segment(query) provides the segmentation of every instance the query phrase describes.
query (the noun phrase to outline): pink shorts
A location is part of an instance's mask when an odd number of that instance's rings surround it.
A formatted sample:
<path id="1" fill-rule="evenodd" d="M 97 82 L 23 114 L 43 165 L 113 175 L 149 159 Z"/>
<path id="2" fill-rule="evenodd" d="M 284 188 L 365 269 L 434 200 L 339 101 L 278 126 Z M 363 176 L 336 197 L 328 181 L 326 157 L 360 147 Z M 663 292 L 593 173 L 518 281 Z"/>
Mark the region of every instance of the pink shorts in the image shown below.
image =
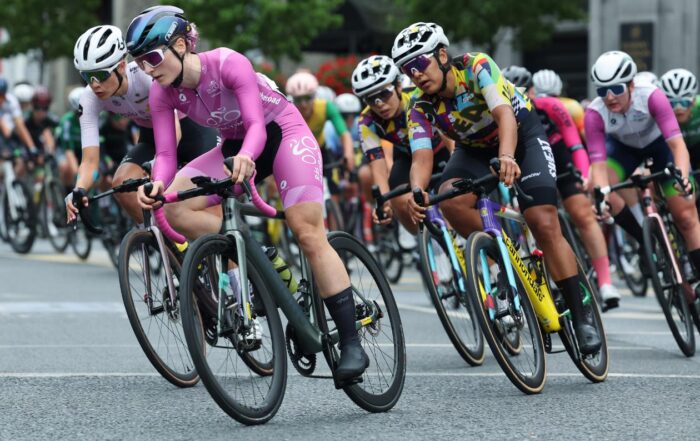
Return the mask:
<path id="1" fill-rule="evenodd" d="M 320 149 L 316 140 L 302 116 L 294 106 L 288 106 L 285 110 L 266 126 L 267 136 L 266 144 L 262 154 L 256 160 L 256 183 L 272 174 L 277 186 L 285 209 L 302 202 L 312 202 L 323 203 L 323 166 Z M 208 176 L 215 179 L 222 179 L 226 177 L 223 162 L 225 157 L 235 156 L 241 148 L 242 140 L 224 139 L 213 149 L 190 162 L 178 172 L 176 176 Z M 221 197 L 214 195 L 209 197 L 208 206 L 216 205 L 221 202 Z M 237 197 L 242 191 L 238 186 L 233 191 Z"/>

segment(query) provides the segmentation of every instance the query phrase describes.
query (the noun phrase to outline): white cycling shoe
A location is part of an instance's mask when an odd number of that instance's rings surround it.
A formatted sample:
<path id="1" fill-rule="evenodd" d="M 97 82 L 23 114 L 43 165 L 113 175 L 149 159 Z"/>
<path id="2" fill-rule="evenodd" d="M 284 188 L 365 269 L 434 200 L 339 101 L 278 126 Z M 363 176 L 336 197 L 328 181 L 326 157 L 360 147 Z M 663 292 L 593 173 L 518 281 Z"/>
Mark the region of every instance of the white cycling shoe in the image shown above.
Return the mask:
<path id="1" fill-rule="evenodd" d="M 605 284 L 600 287 L 599 291 L 601 295 L 603 302 L 602 308 L 603 312 L 618 307 L 621 298 L 619 292 L 616 287 L 611 284 Z"/>

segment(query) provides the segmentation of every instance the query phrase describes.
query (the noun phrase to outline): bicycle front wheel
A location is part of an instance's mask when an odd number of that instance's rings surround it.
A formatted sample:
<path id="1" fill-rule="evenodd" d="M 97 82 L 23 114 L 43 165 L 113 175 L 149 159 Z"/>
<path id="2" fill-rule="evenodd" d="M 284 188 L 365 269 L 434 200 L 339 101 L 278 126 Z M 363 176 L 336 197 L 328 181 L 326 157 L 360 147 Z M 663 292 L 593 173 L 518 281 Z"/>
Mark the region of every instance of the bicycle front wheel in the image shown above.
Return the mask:
<path id="1" fill-rule="evenodd" d="M 244 325 L 242 311 L 235 296 L 226 286 L 224 275 L 230 268 L 238 266 L 235 244 L 230 238 L 217 234 L 209 234 L 201 237 L 191 244 L 184 259 L 181 286 L 183 321 L 187 343 L 197 370 L 210 394 L 221 408 L 230 416 L 243 424 L 252 425 L 265 423 L 275 415 L 283 400 L 286 384 L 287 361 L 284 334 L 278 310 L 261 275 L 260 266 L 270 262 L 258 262 L 248 257 L 247 266 L 248 282 L 252 300 L 252 318 L 249 328 Z M 225 305 L 219 322 L 218 306 L 220 300 Z"/>
<path id="2" fill-rule="evenodd" d="M 170 296 L 166 271 L 156 271 L 152 266 L 153 256 L 164 263 L 167 259 L 162 256 L 153 233 L 146 230 L 132 230 L 123 240 L 119 256 L 118 270 L 120 286 L 127 316 L 139 343 L 145 354 L 155 369 L 168 381 L 178 387 L 190 387 L 196 384 L 199 379 L 187 347 L 181 322 L 180 304 L 178 295 Z M 173 283 L 177 286 L 180 275 L 180 266 L 175 255 L 168 250 L 167 260 L 173 275 Z"/>
<path id="3" fill-rule="evenodd" d="M 451 342 L 461 357 L 471 366 L 477 366 L 483 364 L 485 356 L 483 335 L 478 322 L 473 313 L 474 309 L 468 298 L 466 287 L 466 275 L 455 272 L 449 258 L 448 245 L 442 237 L 434 236 L 428 228 L 424 228 L 419 237 L 419 243 L 420 269 L 427 286 L 430 297 L 442 324 Z"/>
<path id="4" fill-rule="evenodd" d="M 694 327 L 689 308 L 682 285 L 675 281 L 673 268 L 675 261 L 672 252 L 666 245 L 666 238 L 659 222 L 653 218 L 646 218 L 643 225 L 644 243 L 644 249 L 650 269 L 652 284 L 656 295 L 672 334 L 683 354 L 690 358 L 695 352 L 695 344 Z"/>
<path id="5" fill-rule="evenodd" d="M 468 292 L 485 338 L 489 345 L 495 358 L 508 378 L 518 389 L 527 394 L 535 394 L 541 392 L 546 380 L 546 369 L 543 340 L 535 313 L 528 297 L 518 278 L 516 278 L 520 308 L 516 308 L 511 289 L 508 283 L 505 266 L 511 262 L 503 262 L 496 239 L 483 232 L 475 232 L 470 235 L 467 245 Z M 513 350 L 513 342 L 510 337 L 516 330 L 521 343 L 517 351 Z M 500 304 L 508 307 L 501 309 L 496 307 Z M 486 286 L 491 286 L 491 290 L 487 292 Z"/>
<path id="6" fill-rule="evenodd" d="M 343 232 L 333 232 L 328 238 L 330 244 L 342 259 L 348 271 L 356 307 L 356 320 L 362 320 L 374 315 L 375 320 L 363 326 L 358 332 L 362 345 L 370 359 L 370 365 L 362 376 L 362 382 L 343 389 L 352 401 L 362 408 L 370 412 L 385 412 L 394 407 L 402 392 L 405 379 L 406 363 L 405 344 L 403 330 L 397 305 L 390 287 L 383 273 L 370 253 L 355 237 Z M 336 363 L 339 357 L 339 353 L 335 346 L 323 351 L 330 366 Z M 328 333 L 333 320 L 326 314 L 322 314 L 317 318 L 322 331 Z"/>
<path id="7" fill-rule="evenodd" d="M 4 220 L 7 231 L 8 240 L 12 248 L 16 253 L 23 254 L 29 253 L 33 245 L 36 235 L 36 215 L 35 206 L 32 195 L 28 187 L 23 181 L 15 180 L 12 184 L 13 189 L 6 189 L 3 200 L 3 210 Z M 11 198 L 10 191 L 13 195 Z"/>

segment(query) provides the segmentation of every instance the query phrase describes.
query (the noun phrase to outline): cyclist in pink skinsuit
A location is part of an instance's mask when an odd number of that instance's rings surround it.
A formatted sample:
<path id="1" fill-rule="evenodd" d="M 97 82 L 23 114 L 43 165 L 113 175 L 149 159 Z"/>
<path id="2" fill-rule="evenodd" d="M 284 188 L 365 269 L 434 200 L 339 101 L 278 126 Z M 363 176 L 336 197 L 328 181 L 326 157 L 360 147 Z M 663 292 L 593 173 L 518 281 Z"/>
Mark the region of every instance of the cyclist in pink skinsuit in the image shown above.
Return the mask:
<path id="1" fill-rule="evenodd" d="M 193 187 L 190 177 L 201 175 L 219 179 L 229 174 L 223 165 L 224 157 L 235 157 L 233 177 L 237 184 L 249 179 L 256 173 L 257 181 L 273 174 L 283 201 L 287 221 L 309 261 L 322 297 L 339 331 L 341 356 L 336 374 L 339 379 L 348 379 L 360 376 L 370 363 L 355 329 L 355 307 L 350 281 L 342 261 L 327 241 L 322 216 L 322 162 L 319 146 L 298 110 L 288 102 L 272 81 L 254 71 L 250 62 L 242 55 L 230 49 L 222 48 L 198 54 L 193 52 L 196 33 L 181 9 L 170 6 L 156 6 L 144 11 L 132 21 L 127 32 L 127 49 L 143 70 L 155 80 L 151 88 L 149 99 L 156 142 L 156 154 L 153 172 L 154 189 L 150 195 L 144 195 L 143 186 L 139 190 L 139 199 L 144 208 L 151 208 L 156 201 L 150 197 L 163 192 L 167 184 L 169 193 Z M 172 115 L 175 110 L 183 111 L 195 122 L 220 129 L 222 141 L 216 148 L 194 160 L 176 174 L 176 153 L 175 132 Z M 218 232 L 221 226 L 221 215 L 204 210 L 219 200 L 201 197 L 166 206 L 166 215 L 174 227 L 191 239 L 210 233 Z"/>

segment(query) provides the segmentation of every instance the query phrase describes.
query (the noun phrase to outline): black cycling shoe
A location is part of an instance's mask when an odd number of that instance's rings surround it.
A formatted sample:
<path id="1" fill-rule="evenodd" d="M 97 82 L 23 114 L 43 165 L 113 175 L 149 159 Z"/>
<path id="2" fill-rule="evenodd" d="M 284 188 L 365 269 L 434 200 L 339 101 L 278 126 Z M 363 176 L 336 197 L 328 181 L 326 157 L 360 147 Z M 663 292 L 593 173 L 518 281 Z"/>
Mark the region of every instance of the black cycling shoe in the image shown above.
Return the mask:
<path id="1" fill-rule="evenodd" d="M 341 355 L 335 373 L 337 380 L 342 381 L 352 379 L 361 376 L 369 365 L 369 359 L 360 343 L 354 341 L 346 344 L 341 350 Z"/>
<path id="2" fill-rule="evenodd" d="M 576 327 L 575 328 L 576 335 L 581 353 L 587 355 L 591 355 L 597 353 L 600 349 L 602 345 L 601 339 L 595 327 L 589 324 L 584 323 Z"/>

